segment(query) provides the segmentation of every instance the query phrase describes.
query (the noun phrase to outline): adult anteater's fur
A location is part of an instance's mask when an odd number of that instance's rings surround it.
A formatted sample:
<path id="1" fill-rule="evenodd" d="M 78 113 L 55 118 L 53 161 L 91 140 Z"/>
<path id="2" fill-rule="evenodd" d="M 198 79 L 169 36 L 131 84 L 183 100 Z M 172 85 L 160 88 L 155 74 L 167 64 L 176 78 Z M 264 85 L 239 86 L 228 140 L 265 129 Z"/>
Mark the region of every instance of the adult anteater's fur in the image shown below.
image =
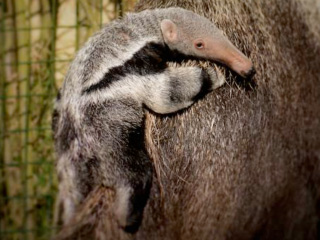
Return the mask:
<path id="1" fill-rule="evenodd" d="M 252 83 L 246 83 L 239 79 L 232 73 L 227 72 L 229 85 L 211 94 L 186 111 L 177 115 L 163 118 L 147 115 L 147 142 L 150 154 L 154 160 L 157 175 L 141 228 L 134 238 L 139 239 L 319 239 L 320 195 L 320 47 L 319 26 L 320 18 L 316 13 L 316 4 L 311 0 L 288 0 L 253 1 L 221 0 L 200 1 L 194 0 L 141 0 L 137 6 L 137 11 L 147 8 L 177 6 L 188 8 L 213 20 L 228 36 L 234 44 L 253 60 L 257 73 Z M 69 229 L 70 237 L 75 229 L 91 227 L 83 236 L 93 235 L 98 239 L 119 237 L 116 225 L 108 216 L 107 209 L 90 208 L 86 207 L 79 215 L 86 211 L 81 220 L 77 220 L 78 228 Z M 109 190 L 98 189 L 96 194 L 97 202 L 101 204 L 101 192 Z M 128 239 L 132 236 L 121 236 Z"/>

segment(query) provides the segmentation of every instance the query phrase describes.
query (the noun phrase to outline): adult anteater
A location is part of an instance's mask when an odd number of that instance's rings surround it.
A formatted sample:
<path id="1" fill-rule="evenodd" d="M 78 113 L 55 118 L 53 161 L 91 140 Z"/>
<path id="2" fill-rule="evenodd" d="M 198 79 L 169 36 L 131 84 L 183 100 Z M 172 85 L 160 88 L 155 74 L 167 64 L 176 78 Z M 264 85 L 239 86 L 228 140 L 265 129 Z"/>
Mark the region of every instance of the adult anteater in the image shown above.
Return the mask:
<path id="1" fill-rule="evenodd" d="M 125 235 L 113 220 L 108 207 L 114 198 L 111 190 L 101 188 L 93 192 L 75 219 L 75 227 L 65 228 L 60 235 L 70 239 L 79 238 L 85 239 L 89 236 L 98 239 L 136 238 L 140 239 L 319 239 L 320 195 L 320 66 L 319 25 L 320 18 L 316 13 L 316 4 L 309 0 L 232 1 L 222 0 L 203 1 L 191 0 L 141 0 L 136 7 L 138 11 L 148 8 L 178 6 L 190 9 L 211 19 L 224 31 L 235 45 L 253 60 L 257 73 L 252 82 L 243 81 L 231 72 L 226 72 L 229 84 L 200 101 L 188 110 L 179 114 L 162 118 L 149 114 L 146 126 L 147 130 L 146 143 L 157 173 L 141 227 L 135 236 Z"/>

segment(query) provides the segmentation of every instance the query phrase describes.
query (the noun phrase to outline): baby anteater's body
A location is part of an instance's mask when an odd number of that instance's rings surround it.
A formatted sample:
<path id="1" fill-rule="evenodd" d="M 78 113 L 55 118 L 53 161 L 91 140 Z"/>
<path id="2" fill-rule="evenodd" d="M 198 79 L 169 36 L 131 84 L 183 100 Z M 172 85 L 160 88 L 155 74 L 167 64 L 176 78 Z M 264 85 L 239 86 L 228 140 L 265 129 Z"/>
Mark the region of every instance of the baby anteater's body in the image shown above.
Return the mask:
<path id="1" fill-rule="evenodd" d="M 69 70 L 57 100 L 53 118 L 54 135 L 58 157 L 57 166 L 59 181 L 59 203 L 63 210 L 62 218 L 65 225 L 69 222 L 77 207 L 94 188 L 101 185 L 112 188 L 116 191 L 115 214 L 120 226 L 131 233 L 138 229 L 149 194 L 152 178 L 152 165 L 144 146 L 144 107 L 160 114 L 165 114 L 175 112 L 191 105 L 195 100 L 224 83 L 224 77 L 219 77 L 213 68 L 185 67 L 172 68 L 167 65 L 168 61 L 181 61 L 186 58 L 214 60 L 224 63 L 242 76 L 249 76 L 253 71 L 251 62 L 229 42 L 210 21 L 189 11 L 177 8 L 147 11 L 129 15 L 122 20 L 114 21 L 92 37 L 78 53 Z"/>

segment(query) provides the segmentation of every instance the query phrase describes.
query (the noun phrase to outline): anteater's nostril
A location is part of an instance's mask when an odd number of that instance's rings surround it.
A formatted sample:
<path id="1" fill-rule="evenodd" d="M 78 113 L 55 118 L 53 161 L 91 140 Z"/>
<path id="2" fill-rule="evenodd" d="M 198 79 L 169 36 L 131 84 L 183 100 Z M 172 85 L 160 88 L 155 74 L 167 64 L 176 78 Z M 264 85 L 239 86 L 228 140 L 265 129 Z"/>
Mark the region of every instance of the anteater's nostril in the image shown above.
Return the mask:
<path id="1" fill-rule="evenodd" d="M 244 74 L 245 78 L 250 79 L 255 75 L 256 71 L 254 67 L 252 67 L 248 72 Z"/>

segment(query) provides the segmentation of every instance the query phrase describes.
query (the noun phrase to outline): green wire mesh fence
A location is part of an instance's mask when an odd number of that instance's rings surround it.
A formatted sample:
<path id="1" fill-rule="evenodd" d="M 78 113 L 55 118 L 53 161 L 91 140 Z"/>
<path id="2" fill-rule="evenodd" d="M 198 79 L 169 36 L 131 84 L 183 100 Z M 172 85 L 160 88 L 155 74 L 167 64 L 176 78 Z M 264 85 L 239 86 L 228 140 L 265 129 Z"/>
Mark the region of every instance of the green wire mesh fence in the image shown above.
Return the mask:
<path id="1" fill-rule="evenodd" d="M 126 11 L 132 9 L 135 0 L 11 0 L 0 0 L 0 7 L 0 239 L 49 239 L 54 229 L 53 222 L 54 201 L 57 190 L 57 184 L 54 166 L 54 155 L 51 128 L 50 124 L 53 100 L 67 70 L 69 64 L 78 48 L 103 24 L 117 17 Z"/>

